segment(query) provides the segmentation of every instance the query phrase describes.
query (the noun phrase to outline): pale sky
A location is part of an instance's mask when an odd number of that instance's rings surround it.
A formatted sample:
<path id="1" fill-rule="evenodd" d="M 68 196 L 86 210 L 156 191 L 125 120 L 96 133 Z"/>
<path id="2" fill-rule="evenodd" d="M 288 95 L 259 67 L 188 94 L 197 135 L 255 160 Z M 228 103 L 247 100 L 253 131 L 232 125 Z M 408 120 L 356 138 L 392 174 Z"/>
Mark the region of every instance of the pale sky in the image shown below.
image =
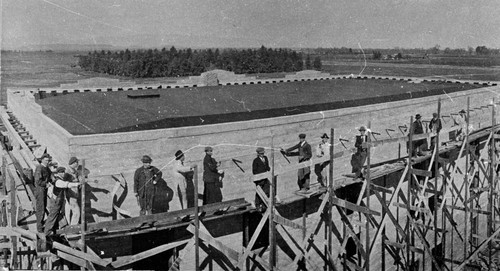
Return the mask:
<path id="1" fill-rule="evenodd" d="M 226 0 L 163 0 L 0 0 L 2 5 L 2 48 L 8 49 L 45 44 L 106 44 L 123 47 L 136 46 L 160 48 L 164 46 L 199 47 L 280 47 L 340 47 L 391 48 L 395 47 L 414 48 L 428 48 L 438 44 L 443 48 L 463 48 L 484 45 L 491 48 L 500 48 L 500 0 L 312 0 L 308 1 L 290 0 Z"/>

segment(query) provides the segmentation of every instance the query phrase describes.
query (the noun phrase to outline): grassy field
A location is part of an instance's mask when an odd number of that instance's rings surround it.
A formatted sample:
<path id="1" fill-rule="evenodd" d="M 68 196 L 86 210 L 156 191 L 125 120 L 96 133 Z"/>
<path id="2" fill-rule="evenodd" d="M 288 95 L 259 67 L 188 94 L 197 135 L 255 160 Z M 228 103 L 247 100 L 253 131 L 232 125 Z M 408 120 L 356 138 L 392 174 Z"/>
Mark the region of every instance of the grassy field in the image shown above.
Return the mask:
<path id="1" fill-rule="evenodd" d="M 365 52 L 365 54 L 336 55 L 320 56 L 323 61 L 338 61 L 345 62 L 349 61 L 353 62 L 364 61 L 365 59 L 369 62 L 374 63 L 408 64 L 415 64 L 442 65 L 446 65 L 462 67 L 500 67 L 500 56 L 495 55 L 491 56 L 477 56 L 473 55 L 467 56 L 435 55 L 424 58 L 425 57 L 413 57 L 396 60 L 374 60 L 372 52 Z"/>

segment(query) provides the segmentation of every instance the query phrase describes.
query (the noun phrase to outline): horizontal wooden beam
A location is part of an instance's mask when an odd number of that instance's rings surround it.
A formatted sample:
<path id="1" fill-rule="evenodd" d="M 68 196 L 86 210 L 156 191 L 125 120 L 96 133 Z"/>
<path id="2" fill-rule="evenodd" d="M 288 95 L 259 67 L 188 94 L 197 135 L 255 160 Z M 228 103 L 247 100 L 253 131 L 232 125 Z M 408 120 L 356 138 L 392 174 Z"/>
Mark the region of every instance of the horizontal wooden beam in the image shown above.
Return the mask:
<path id="1" fill-rule="evenodd" d="M 98 232 L 104 230 L 108 231 L 108 232 L 120 230 L 131 230 L 139 228 L 142 226 L 153 225 L 168 223 L 183 223 L 179 218 L 182 218 L 195 215 L 195 208 L 188 208 L 188 209 L 143 216 L 103 222 L 89 223 L 87 227 L 87 233 Z M 240 208 L 250 206 L 250 203 L 246 202 L 244 198 L 236 199 L 212 204 L 204 205 L 199 207 L 199 212 L 212 213 L 222 209 L 226 209 L 231 207 Z M 57 231 L 57 234 L 80 234 L 80 225 L 73 225 Z"/>
<path id="2" fill-rule="evenodd" d="M 276 213 L 275 213 L 273 217 L 274 222 L 278 223 L 278 224 L 296 229 L 303 229 L 304 227 L 288 219 L 287 219 Z"/>
<path id="3" fill-rule="evenodd" d="M 398 207 L 421 212 L 430 213 L 430 210 L 425 208 L 414 206 L 409 206 L 406 204 L 398 202 L 395 202 L 391 205 Z"/>
<path id="4" fill-rule="evenodd" d="M 381 215 L 381 213 L 355 204 L 348 201 L 344 200 L 335 197 L 333 198 L 332 199 L 332 204 L 336 205 L 336 206 L 344 208 L 357 212 L 361 212 L 365 214 L 367 214 L 379 216 Z"/>
<path id="5" fill-rule="evenodd" d="M 166 251 L 177 247 L 188 243 L 190 240 L 191 239 L 185 240 L 170 243 L 161 245 L 143 252 L 138 253 L 130 256 L 123 257 L 111 263 L 111 265 L 115 268 L 120 268 L 122 267 L 133 263 Z"/>
<path id="6" fill-rule="evenodd" d="M 426 229 L 434 231 L 434 227 L 423 224 L 419 222 L 413 222 L 413 224 Z M 436 230 L 439 232 L 443 232 L 443 229 L 439 228 Z"/>
<path id="7" fill-rule="evenodd" d="M 488 211 L 480 210 L 482 209 L 467 208 L 467 211 L 473 213 L 488 215 L 491 213 Z M 466 208 L 457 206 L 451 205 L 445 205 L 445 207 L 457 210 L 465 211 L 465 209 Z"/>
<path id="8" fill-rule="evenodd" d="M 413 175 L 414 174 L 418 176 L 430 177 L 432 176 L 432 172 L 430 171 L 418 169 L 412 168 Z"/>

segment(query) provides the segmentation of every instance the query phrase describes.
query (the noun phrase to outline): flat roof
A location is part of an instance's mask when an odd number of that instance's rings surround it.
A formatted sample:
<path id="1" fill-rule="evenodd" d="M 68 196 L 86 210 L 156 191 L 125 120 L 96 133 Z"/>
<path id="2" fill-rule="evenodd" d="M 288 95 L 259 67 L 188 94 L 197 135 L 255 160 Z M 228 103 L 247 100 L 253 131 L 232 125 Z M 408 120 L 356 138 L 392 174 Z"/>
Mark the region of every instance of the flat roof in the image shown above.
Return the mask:
<path id="1" fill-rule="evenodd" d="M 466 90 L 481 87 L 476 85 L 437 82 L 428 82 L 414 83 L 406 81 L 366 79 L 336 79 L 299 82 L 229 86 L 200 87 L 172 89 L 139 90 L 110 92 L 91 92 L 63 94 L 36 100 L 42 107 L 44 113 L 73 135 L 121 132 L 201 125 L 284 116 L 401 100 Z M 149 97 L 129 98 L 131 94 L 150 96 Z"/>

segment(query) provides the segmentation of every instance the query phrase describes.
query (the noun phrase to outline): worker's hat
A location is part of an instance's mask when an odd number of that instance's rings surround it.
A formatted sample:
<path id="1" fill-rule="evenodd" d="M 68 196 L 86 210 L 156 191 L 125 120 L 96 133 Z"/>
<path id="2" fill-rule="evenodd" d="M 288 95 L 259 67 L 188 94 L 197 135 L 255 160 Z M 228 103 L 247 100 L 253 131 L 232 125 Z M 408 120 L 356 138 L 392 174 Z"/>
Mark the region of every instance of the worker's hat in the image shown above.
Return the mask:
<path id="1" fill-rule="evenodd" d="M 143 163 L 151 163 L 152 161 L 151 157 L 147 155 L 144 155 L 141 160 Z"/>

